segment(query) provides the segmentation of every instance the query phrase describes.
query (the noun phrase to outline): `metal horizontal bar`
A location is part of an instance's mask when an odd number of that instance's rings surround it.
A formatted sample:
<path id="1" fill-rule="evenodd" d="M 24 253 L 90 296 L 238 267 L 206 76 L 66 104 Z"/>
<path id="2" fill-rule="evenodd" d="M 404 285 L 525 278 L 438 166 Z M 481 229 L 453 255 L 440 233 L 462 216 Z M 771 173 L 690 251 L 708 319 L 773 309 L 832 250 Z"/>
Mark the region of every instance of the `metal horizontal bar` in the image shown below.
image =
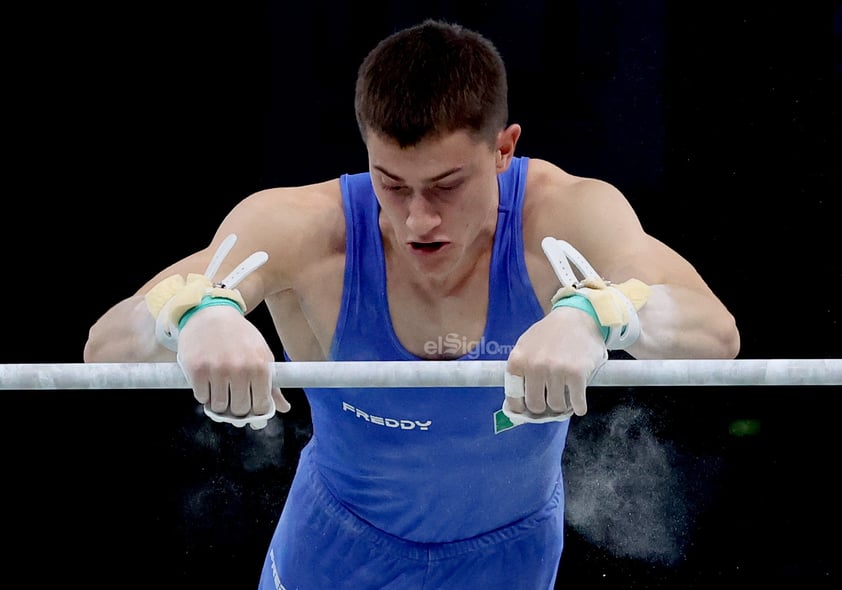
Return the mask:
<path id="1" fill-rule="evenodd" d="M 695 360 L 608 360 L 594 377 L 589 385 L 603 387 L 707 386 L 823 386 L 842 385 L 842 359 L 767 359 Z M 333 362 L 274 362 L 274 384 L 288 388 L 327 388 L 348 387 L 371 388 L 398 387 L 503 387 L 506 361 L 355 361 Z M 172 389 L 189 388 L 186 379 L 177 363 L 67 363 L 63 364 L 0 364 L 0 390 L 121 389 Z"/>

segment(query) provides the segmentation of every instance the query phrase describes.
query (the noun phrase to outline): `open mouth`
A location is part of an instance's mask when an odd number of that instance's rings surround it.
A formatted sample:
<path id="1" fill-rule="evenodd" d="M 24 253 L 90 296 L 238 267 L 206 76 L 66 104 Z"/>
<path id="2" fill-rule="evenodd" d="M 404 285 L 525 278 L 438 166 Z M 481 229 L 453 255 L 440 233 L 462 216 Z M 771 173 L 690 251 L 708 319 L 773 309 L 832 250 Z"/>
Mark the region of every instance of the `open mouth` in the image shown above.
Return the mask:
<path id="1" fill-rule="evenodd" d="M 444 246 L 447 242 L 410 242 L 411 246 L 414 250 L 426 252 L 433 252 L 437 251 Z"/>

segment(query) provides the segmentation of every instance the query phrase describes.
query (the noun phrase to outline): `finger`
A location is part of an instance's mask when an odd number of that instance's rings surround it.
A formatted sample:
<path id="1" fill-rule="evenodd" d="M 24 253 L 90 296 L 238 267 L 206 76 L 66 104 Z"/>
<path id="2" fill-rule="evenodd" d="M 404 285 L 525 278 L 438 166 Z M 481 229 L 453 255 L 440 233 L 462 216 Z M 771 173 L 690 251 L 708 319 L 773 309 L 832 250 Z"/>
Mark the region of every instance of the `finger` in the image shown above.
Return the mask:
<path id="1" fill-rule="evenodd" d="M 229 404 L 229 389 L 230 385 L 228 379 L 211 379 L 210 384 L 210 407 L 213 412 L 220 413 L 224 413 L 228 410 Z"/>
<path id="2" fill-rule="evenodd" d="M 209 403 L 211 395 L 210 390 L 210 380 L 207 375 L 202 372 L 197 372 L 191 376 L 190 372 L 180 353 L 176 354 L 176 361 L 193 392 L 193 395 L 197 402 L 203 405 Z"/>
<path id="3" fill-rule="evenodd" d="M 527 410 L 523 397 L 513 397 L 507 396 L 506 399 L 507 408 L 513 412 L 518 413 L 525 413 Z"/>
<path id="4" fill-rule="evenodd" d="M 524 395 L 524 378 L 521 374 L 516 374 L 506 371 L 504 378 L 504 391 L 507 396 L 512 397 L 518 397 L 522 398 Z"/>
<path id="5" fill-rule="evenodd" d="M 289 412 L 291 408 L 291 404 L 289 402 L 285 397 L 282 392 L 281 388 L 273 388 L 271 392 L 277 411 L 284 413 Z"/>
<path id="6" fill-rule="evenodd" d="M 274 407 L 274 403 L 272 395 L 272 376 L 267 363 L 265 371 L 259 372 L 251 378 L 251 400 L 252 408 L 255 414 L 265 414 L 271 412 Z"/>
<path id="7" fill-rule="evenodd" d="M 524 377 L 525 385 L 525 404 L 529 411 L 536 414 L 543 414 L 546 410 L 546 383 L 544 379 L 536 377 L 532 377 L 528 378 Z"/>
<path id="8" fill-rule="evenodd" d="M 507 370 L 504 377 L 504 390 L 506 397 L 507 408 L 516 413 L 522 413 L 526 411 L 526 407 L 524 401 L 524 379 L 522 375 L 510 373 Z"/>
<path id="9" fill-rule="evenodd" d="M 246 416 L 252 409 L 252 390 L 251 385 L 247 379 L 239 378 L 231 379 L 229 386 L 229 408 L 231 413 L 236 416 Z"/>
<path id="10" fill-rule="evenodd" d="M 570 402 L 569 395 L 569 390 L 566 384 L 565 377 L 558 375 L 551 375 L 547 390 L 547 404 L 551 411 L 558 413 L 569 413 L 574 410 Z"/>
<path id="11" fill-rule="evenodd" d="M 193 395 L 197 402 L 203 405 L 209 403 L 211 398 L 210 387 L 210 383 L 207 381 L 199 381 L 192 386 L 193 391 Z"/>
<path id="12" fill-rule="evenodd" d="M 571 406 L 576 415 L 580 416 L 585 415 L 587 411 L 586 386 L 587 384 L 585 379 L 579 376 L 567 376 L 566 385 Z"/>

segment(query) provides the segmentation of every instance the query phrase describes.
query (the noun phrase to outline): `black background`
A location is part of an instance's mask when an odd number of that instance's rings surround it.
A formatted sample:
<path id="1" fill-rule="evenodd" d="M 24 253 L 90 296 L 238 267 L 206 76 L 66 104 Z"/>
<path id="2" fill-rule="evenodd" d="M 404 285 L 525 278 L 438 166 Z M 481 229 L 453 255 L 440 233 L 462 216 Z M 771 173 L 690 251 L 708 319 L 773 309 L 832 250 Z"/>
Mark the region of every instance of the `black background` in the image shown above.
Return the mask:
<path id="1" fill-rule="evenodd" d="M 206 244 L 223 215 L 239 200 L 259 188 L 313 182 L 365 169 L 367 159 L 353 119 L 353 80 L 364 54 L 383 36 L 430 15 L 456 20 L 489 35 L 510 66 L 511 121 L 524 125 L 519 154 L 546 158 L 577 174 L 607 179 L 626 193 L 648 230 L 689 258 L 737 317 L 742 336 L 741 358 L 842 358 L 840 234 L 842 78 L 842 5 L 837 2 L 625 2 L 620 0 L 443 2 L 150 2 L 139 3 L 56 3 L 4 9 L 4 220 L 5 314 L 4 363 L 79 363 L 89 324 L 165 265 Z M 621 588 L 715 588 L 724 584 L 795 583 L 802 589 L 839 584 L 838 417 L 840 387 L 827 387 L 655 388 L 592 391 L 589 416 L 575 421 L 567 453 L 570 523 L 558 587 Z M 7 586 L 113 588 L 170 583 L 182 588 L 253 588 L 300 449 L 310 433 L 305 399 L 291 390 L 294 412 L 257 433 L 204 420 L 187 391 L 43 391 L 3 391 L 3 571 Z M 251 316 L 272 336 L 264 308 Z"/>

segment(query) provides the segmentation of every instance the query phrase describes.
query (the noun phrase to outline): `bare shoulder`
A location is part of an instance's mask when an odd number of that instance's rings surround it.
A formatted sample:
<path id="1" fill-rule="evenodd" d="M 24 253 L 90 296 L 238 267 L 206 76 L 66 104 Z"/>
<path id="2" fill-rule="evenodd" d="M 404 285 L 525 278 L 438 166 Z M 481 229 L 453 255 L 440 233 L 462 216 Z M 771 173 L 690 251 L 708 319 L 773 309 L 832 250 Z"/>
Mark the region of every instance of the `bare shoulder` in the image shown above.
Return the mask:
<path id="1" fill-rule="evenodd" d="M 344 251 L 345 239 L 345 223 L 339 179 L 296 187 L 272 188 L 257 192 L 244 199 L 228 214 L 218 230 L 215 241 L 231 233 L 240 235 L 245 249 L 266 251 L 272 263 L 267 266 L 282 283 L 287 283 L 297 271 L 331 254 Z"/>
<path id="2" fill-rule="evenodd" d="M 539 159 L 530 159 L 527 175 L 527 185 L 524 203 L 524 235 L 527 250 L 543 257 L 540 246 L 542 238 L 549 236 L 568 241 L 578 249 L 594 264 L 604 267 L 613 266 L 618 260 L 618 252 L 627 252 L 644 247 L 644 242 L 649 240 L 629 202 L 618 188 L 603 180 L 574 175 L 549 162 Z"/>
<path id="3" fill-rule="evenodd" d="M 562 232 L 571 240 L 577 237 L 583 239 L 590 229 L 598 225 L 602 229 L 602 224 L 612 220 L 621 221 L 634 221 L 636 226 L 636 216 L 624 195 L 614 185 L 599 179 L 573 175 L 552 163 L 539 159 L 530 159 L 527 175 L 527 185 L 525 201 L 525 216 L 538 225 L 542 231 Z"/>
<path id="4" fill-rule="evenodd" d="M 345 225 L 339 179 L 328 181 L 304 186 L 266 189 L 250 195 L 238 203 L 224 218 L 206 247 L 175 262 L 148 281 L 137 293 L 145 292 L 162 279 L 173 274 L 203 273 L 225 238 L 232 234 L 237 236 L 236 242 L 220 266 L 214 278 L 224 277 L 254 252 L 265 252 L 269 259 L 238 286 L 250 307 L 267 296 L 293 287 L 297 276 L 333 257 L 342 256 L 344 251 Z"/>
<path id="5" fill-rule="evenodd" d="M 286 251 L 299 246 L 312 247 L 318 244 L 332 245 L 336 240 L 344 241 L 344 219 L 339 179 L 296 187 L 284 187 L 267 189 L 250 195 L 233 208 L 220 227 L 220 231 L 232 231 L 249 235 L 246 240 L 259 240 L 264 247 L 274 250 L 274 246 L 281 247 Z"/>
<path id="6" fill-rule="evenodd" d="M 618 188 L 609 183 L 598 179 L 574 176 L 545 160 L 529 160 L 524 211 L 524 237 L 526 253 L 534 260 L 544 258 L 540 244 L 543 237 L 550 236 L 567 241 L 577 248 L 598 272 L 608 279 L 618 282 L 634 277 L 652 284 L 669 282 L 691 286 L 698 289 L 707 289 L 691 264 L 673 249 L 645 231 L 636 213 L 626 198 Z"/>

